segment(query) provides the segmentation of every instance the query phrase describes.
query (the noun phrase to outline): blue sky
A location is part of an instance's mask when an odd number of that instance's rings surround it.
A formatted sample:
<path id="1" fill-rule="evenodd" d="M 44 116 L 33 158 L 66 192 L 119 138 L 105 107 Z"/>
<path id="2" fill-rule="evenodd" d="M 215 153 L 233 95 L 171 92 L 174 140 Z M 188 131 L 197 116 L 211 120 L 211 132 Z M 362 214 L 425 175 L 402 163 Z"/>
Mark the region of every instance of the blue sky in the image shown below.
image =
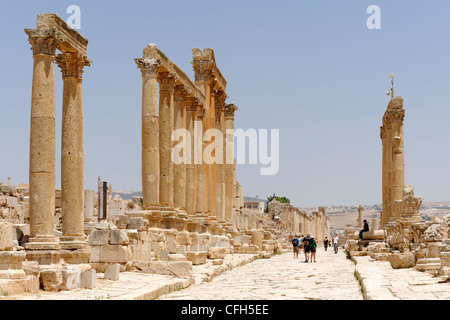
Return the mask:
<path id="1" fill-rule="evenodd" d="M 92 67 L 85 68 L 83 87 L 85 136 L 85 189 L 95 189 L 98 176 L 111 183 L 115 190 L 141 190 L 140 140 L 141 77 L 133 58 L 142 57 L 142 48 L 153 42 L 193 79 L 191 48 L 213 48 L 218 65 L 228 82 L 229 101 L 237 104 L 236 128 L 280 129 L 280 170 L 276 176 L 261 176 L 258 165 L 239 165 L 237 174 L 247 196 L 265 198 L 273 193 L 290 198 L 295 206 L 304 207 L 339 204 L 381 204 L 381 142 L 378 131 L 389 99 L 385 92 L 390 88 L 389 72 L 395 73 L 395 93 L 405 99 L 405 183 L 415 185 L 416 194 L 425 197 L 425 201 L 450 200 L 450 151 L 448 147 L 450 104 L 450 46 L 447 36 L 450 29 L 450 3 L 442 1 L 339 1 L 333 0 L 307 1 L 60 1 L 17 1 L 2 5 L 0 24 L 2 47 L 0 51 L 0 133 L 1 139 L 0 182 L 5 182 L 9 175 L 14 184 L 28 182 L 29 133 L 32 69 L 32 55 L 24 28 L 35 28 L 37 14 L 49 12 L 56 13 L 66 21 L 70 15 L 65 12 L 69 4 L 81 7 L 81 34 L 89 39 L 88 54 L 93 61 Z M 57 186 L 60 185 L 60 154 L 62 83 L 60 72 L 56 67 L 57 156 Z M 366 8 L 373 3 L 381 7 L 381 30 L 368 30 Z"/>

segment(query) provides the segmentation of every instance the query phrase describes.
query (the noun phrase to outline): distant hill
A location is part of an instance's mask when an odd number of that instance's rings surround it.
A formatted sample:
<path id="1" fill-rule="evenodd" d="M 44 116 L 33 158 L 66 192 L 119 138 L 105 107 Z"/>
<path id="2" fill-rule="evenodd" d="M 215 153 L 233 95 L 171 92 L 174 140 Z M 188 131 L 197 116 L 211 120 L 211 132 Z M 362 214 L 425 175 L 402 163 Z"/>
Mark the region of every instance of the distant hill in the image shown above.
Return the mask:
<path id="1" fill-rule="evenodd" d="M 134 192 L 135 191 L 128 192 L 130 191 L 113 191 L 112 193 L 112 197 L 116 196 L 114 195 L 118 195 L 124 200 L 130 200 L 135 196 L 141 197 L 142 195 L 142 191 Z"/>

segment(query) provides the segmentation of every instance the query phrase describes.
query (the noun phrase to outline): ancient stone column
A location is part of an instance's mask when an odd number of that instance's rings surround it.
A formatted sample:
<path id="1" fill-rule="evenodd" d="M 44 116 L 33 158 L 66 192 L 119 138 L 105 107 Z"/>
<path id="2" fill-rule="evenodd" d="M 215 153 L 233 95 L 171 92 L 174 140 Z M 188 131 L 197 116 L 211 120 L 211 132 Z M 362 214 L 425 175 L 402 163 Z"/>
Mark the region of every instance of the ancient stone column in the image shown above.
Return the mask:
<path id="1" fill-rule="evenodd" d="M 358 228 L 363 228 L 363 217 L 364 209 L 362 205 L 360 205 L 358 209 Z"/>
<path id="2" fill-rule="evenodd" d="M 402 200 L 402 191 L 404 184 L 404 155 L 403 132 L 403 122 L 405 114 L 403 107 L 403 99 L 399 97 L 392 98 L 383 117 L 383 125 L 381 129 L 381 136 L 383 143 L 383 210 L 381 223 L 384 225 L 391 219 L 396 219 L 400 217 L 399 207 L 395 205 L 395 201 Z"/>
<path id="3" fill-rule="evenodd" d="M 225 159 L 226 161 L 224 166 L 225 174 L 225 219 L 228 223 L 233 221 L 233 206 L 235 195 L 235 189 L 234 168 L 235 164 L 234 155 L 234 114 L 237 108 L 234 104 L 227 104 L 224 109 L 225 129 L 226 130 L 225 135 L 226 139 L 225 148 Z"/>
<path id="4" fill-rule="evenodd" d="M 216 178 L 216 216 L 219 223 L 225 223 L 225 157 L 226 152 L 225 145 L 225 114 L 224 116 L 225 101 L 227 97 L 226 93 L 220 90 L 215 96 L 216 100 L 215 105 L 215 127 L 218 131 L 222 132 L 222 159 L 218 159 L 218 161 L 215 166 Z"/>
<path id="5" fill-rule="evenodd" d="M 54 29 L 50 28 L 24 30 L 29 35 L 29 41 L 32 46 L 34 62 L 33 69 L 31 112 L 30 145 L 29 193 L 30 239 L 25 246 L 28 260 L 35 260 L 42 264 L 56 263 L 60 260 L 59 251 L 60 247 L 55 240 L 54 232 L 55 194 L 55 81 L 54 63 L 57 40 L 57 35 Z"/>
<path id="6" fill-rule="evenodd" d="M 208 177 L 208 211 L 210 216 L 216 217 L 216 160 L 212 164 L 208 164 L 208 168 L 209 172 Z M 215 105 L 216 99 L 214 87 L 216 83 L 212 80 L 210 80 L 210 86 L 209 91 L 210 93 L 209 98 L 210 100 L 208 114 L 206 123 L 207 123 L 206 130 L 215 129 L 216 124 L 215 123 L 215 114 L 216 110 Z M 215 160 L 215 149 L 212 155 Z"/>
<path id="7" fill-rule="evenodd" d="M 160 105 L 159 112 L 159 119 L 160 161 L 160 203 L 161 211 L 163 216 L 162 225 L 163 229 L 169 229 L 173 228 L 176 214 L 174 208 L 174 164 L 172 160 L 172 147 L 173 149 L 172 135 L 174 127 L 174 90 L 175 76 L 166 72 L 160 72 L 158 78 L 160 86 L 160 97 L 159 101 Z"/>
<path id="8" fill-rule="evenodd" d="M 94 199 L 95 191 L 93 190 L 85 190 L 84 193 L 84 222 L 87 223 L 93 223 L 94 221 Z"/>
<path id="9" fill-rule="evenodd" d="M 186 125 L 186 96 L 189 92 L 181 85 L 175 85 L 174 96 L 174 130 L 181 132 L 181 141 L 173 141 L 176 145 L 180 144 L 184 147 L 181 152 L 174 148 L 174 154 L 176 151 L 179 155 L 172 155 L 179 158 L 174 163 L 174 207 L 177 212 L 175 223 L 175 226 L 178 231 L 185 231 L 187 226 L 187 214 L 185 209 L 186 207 L 186 163 L 188 159 Z M 177 137 L 179 136 L 177 132 Z M 180 164 L 180 160 L 182 160 Z"/>
<path id="10" fill-rule="evenodd" d="M 84 232 L 84 140 L 83 117 L 82 88 L 82 75 L 84 66 L 90 66 L 91 60 L 77 53 L 64 53 L 57 56 L 57 62 L 62 71 L 63 83 L 63 103 L 61 153 L 61 181 L 62 203 L 62 235 L 60 244 L 63 250 L 78 250 L 89 249 Z M 84 259 L 75 258 L 64 256 L 65 261 L 69 263 L 87 263 L 91 251 L 85 250 Z M 76 255 L 83 256 L 80 251 Z"/>
<path id="11" fill-rule="evenodd" d="M 186 162 L 181 163 L 174 163 L 174 205 L 175 209 L 185 212 L 186 202 Z M 186 91 L 183 86 L 176 84 L 174 94 L 174 130 L 186 131 L 186 110 L 185 99 Z M 187 137 L 185 134 L 181 137 L 182 141 L 186 141 Z M 187 159 L 185 154 L 181 154 L 177 156 L 183 157 Z M 175 141 L 174 143 L 177 144 L 181 142 Z M 186 152 L 186 148 L 184 148 L 183 152 Z"/>
<path id="12" fill-rule="evenodd" d="M 196 211 L 197 185 L 197 166 L 194 162 L 195 154 L 195 134 L 196 136 L 195 128 L 195 124 L 197 120 L 197 115 L 196 110 L 198 105 L 193 97 L 189 98 L 188 96 L 187 100 L 186 111 L 186 127 L 189 133 L 190 141 L 190 150 L 191 154 L 190 159 L 186 166 L 186 212 L 190 215 L 195 215 Z"/>
<path id="13" fill-rule="evenodd" d="M 158 81 L 157 77 L 158 73 L 157 71 L 160 65 L 159 61 L 152 59 L 134 59 L 141 70 L 143 83 L 142 88 L 142 178 L 143 200 L 143 208 L 146 210 L 159 210 L 160 202 L 160 152 L 159 129 Z"/>
<path id="14" fill-rule="evenodd" d="M 214 123 L 211 118 L 215 111 L 211 104 L 212 101 L 211 96 L 211 92 L 212 70 L 215 65 L 213 58 L 213 54 L 212 49 L 205 49 L 203 53 L 199 48 L 193 48 L 193 59 L 192 63 L 195 74 L 195 85 L 201 90 L 205 97 L 205 102 L 203 118 L 202 117 L 203 125 L 203 132 L 214 127 Z M 213 208 L 212 203 L 215 199 L 210 194 L 213 189 L 211 185 L 212 179 L 212 170 L 210 165 L 203 163 L 205 174 L 205 179 L 206 187 L 205 191 L 206 201 L 204 204 L 205 213 L 211 214 Z M 214 193 L 215 191 L 215 184 L 214 186 Z"/>
<path id="15" fill-rule="evenodd" d="M 204 128 L 205 118 L 205 112 L 204 108 L 198 108 L 197 111 L 196 134 L 196 146 L 195 146 L 197 155 L 194 160 L 196 164 L 197 170 L 197 182 L 196 213 L 200 226 L 199 224 L 200 229 L 199 232 L 203 233 L 209 231 L 208 224 L 208 215 L 207 208 L 208 196 L 207 189 L 208 191 L 207 176 L 208 170 L 204 163 L 203 158 L 203 153 L 206 143 L 203 139 Z"/>
<path id="16" fill-rule="evenodd" d="M 386 138 L 387 134 L 387 128 L 381 125 L 380 130 L 380 137 L 382 141 L 382 210 L 380 218 L 380 223 L 383 227 L 388 221 L 390 217 L 390 203 L 388 193 L 388 162 L 387 164 L 388 158 L 388 143 Z"/>

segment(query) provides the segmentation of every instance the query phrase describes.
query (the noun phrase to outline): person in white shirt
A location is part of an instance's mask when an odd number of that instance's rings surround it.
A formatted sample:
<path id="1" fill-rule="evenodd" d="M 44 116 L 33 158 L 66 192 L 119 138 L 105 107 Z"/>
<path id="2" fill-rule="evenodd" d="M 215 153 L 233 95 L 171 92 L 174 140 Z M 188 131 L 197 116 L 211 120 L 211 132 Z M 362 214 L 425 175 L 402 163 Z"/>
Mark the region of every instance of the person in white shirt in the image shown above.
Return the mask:
<path id="1" fill-rule="evenodd" d="M 336 233 L 334 237 L 333 236 L 333 240 L 334 250 L 335 254 L 338 253 L 339 241 L 339 239 Z"/>

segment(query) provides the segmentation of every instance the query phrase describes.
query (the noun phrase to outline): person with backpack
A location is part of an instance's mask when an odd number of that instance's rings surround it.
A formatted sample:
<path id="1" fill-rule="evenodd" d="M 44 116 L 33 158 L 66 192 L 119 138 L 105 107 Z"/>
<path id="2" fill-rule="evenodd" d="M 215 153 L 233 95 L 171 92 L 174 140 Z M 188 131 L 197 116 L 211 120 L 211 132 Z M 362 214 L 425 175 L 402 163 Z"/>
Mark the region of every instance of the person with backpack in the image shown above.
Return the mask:
<path id="1" fill-rule="evenodd" d="M 304 237 L 302 233 L 299 238 L 299 252 L 300 254 L 303 248 L 303 239 Z"/>
<path id="2" fill-rule="evenodd" d="M 303 238 L 303 242 L 305 257 L 305 263 L 308 263 L 309 261 L 310 251 L 311 253 L 310 243 L 311 239 L 309 234 L 307 234 L 307 236 Z"/>
<path id="3" fill-rule="evenodd" d="M 300 250 L 299 245 L 299 239 L 294 235 L 291 241 L 293 246 L 294 259 L 298 258 L 298 254 Z"/>
<path id="4" fill-rule="evenodd" d="M 316 261 L 316 252 L 317 244 L 314 236 L 312 236 L 310 242 L 310 246 L 311 256 L 310 261 L 313 262 L 313 258 L 315 263 Z"/>
<path id="5" fill-rule="evenodd" d="M 324 248 L 326 252 L 328 247 L 329 241 L 327 237 L 326 237 L 325 236 L 324 243 Z"/>

